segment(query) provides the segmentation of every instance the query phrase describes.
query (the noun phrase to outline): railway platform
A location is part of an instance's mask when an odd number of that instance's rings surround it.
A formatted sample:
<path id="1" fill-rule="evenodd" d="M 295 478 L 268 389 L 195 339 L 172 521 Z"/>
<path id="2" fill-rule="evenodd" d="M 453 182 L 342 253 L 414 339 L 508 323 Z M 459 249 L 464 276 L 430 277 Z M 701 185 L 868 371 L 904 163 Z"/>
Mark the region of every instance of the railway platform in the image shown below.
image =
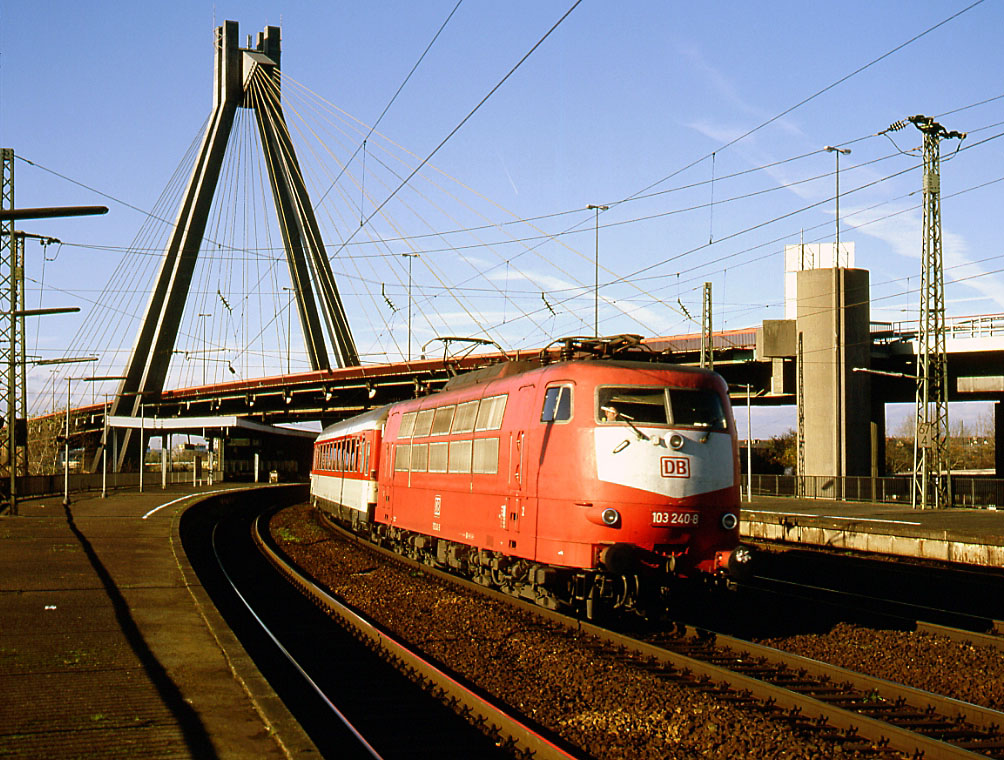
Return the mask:
<path id="1" fill-rule="evenodd" d="M 72 495 L 72 503 L 64 507 L 61 496 L 22 501 L 19 516 L 0 519 L 0 757 L 50 757 L 262 758 L 317 757 L 316 749 L 261 676 L 211 602 L 187 560 L 180 541 L 179 518 L 186 508 L 205 498 L 237 498 L 238 489 L 218 486 L 198 489 L 187 487 L 113 493 L 103 500 L 99 494 Z"/>
<path id="2" fill-rule="evenodd" d="M 853 502 L 754 495 L 752 503 L 743 501 L 740 531 L 743 538 L 760 539 L 790 544 L 851 550 L 860 552 L 909 557 L 990 568 L 1004 568 L 1004 511 L 989 509 L 961 509 L 915 510 L 907 506 L 885 503 Z"/>

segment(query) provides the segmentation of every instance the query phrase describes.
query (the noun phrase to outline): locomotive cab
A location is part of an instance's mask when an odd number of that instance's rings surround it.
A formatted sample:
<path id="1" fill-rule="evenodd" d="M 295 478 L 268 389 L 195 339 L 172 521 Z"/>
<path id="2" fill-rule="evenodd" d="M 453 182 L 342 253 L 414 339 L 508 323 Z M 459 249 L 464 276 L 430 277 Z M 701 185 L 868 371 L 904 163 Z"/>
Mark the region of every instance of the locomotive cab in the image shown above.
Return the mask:
<path id="1" fill-rule="evenodd" d="M 735 429 L 723 379 L 711 372 L 673 366 L 611 361 L 574 363 L 561 378 L 560 365 L 552 368 L 543 393 L 538 437 L 530 446 L 539 453 L 536 474 L 537 559 L 559 565 L 566 563 L 594 569 L 593 582 L 628 604 L 647 593 L 640 585 L 664 587 L 668 581 L 683 578 L 720 581 L 743 566 L 747 555 L 733 556 L 738 543 L 739 479 Z"/>

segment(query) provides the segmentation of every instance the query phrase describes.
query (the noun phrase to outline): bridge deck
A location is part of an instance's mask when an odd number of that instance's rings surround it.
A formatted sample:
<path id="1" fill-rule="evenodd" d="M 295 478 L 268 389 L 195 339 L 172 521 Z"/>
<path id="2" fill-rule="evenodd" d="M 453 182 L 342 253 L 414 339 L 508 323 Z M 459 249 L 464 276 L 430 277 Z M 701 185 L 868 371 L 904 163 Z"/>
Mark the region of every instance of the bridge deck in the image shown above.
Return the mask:
<path id="1" fill-rule="evenodd" d="M 912 510 L 909 506 L 860 502 L 842 502 L 820 499 L 755 496 L 752 504 L 743 503 L 741 532 L 744 537 L 765 539 L 783 542 L 943 561 L 965 565 L 1004 568 L 1004 511 L 983 509 Z"/>
<path id="2" fill-rule="evenodd" d="M 273 733 L 294 755 L 312 748 L 213 607 L 181 548 L 177 518 L 194 501 L 195 489 L 175 487 L 165 490 L 113 494 L 108 498 L 79 494 L 65 511 L 60 496 L 22 502 L 22 517 L 0 517 L 0 679 L 4 695 L 0 702 L 0 755 L 18 757 L 149 757 L 286 758 Z"/>

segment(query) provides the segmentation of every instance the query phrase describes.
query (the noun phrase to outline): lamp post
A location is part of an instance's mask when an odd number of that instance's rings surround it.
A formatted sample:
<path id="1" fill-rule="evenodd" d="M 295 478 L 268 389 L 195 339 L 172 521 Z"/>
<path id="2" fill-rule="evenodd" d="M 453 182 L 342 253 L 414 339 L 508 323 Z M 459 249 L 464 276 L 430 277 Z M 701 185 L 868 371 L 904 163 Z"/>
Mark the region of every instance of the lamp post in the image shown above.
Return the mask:
<path id="1" fill-rule="evenodd" d="M 106 498 L 107 494 L 107 442 L 109 426 L 108 425 L 108 396 L 111 394 L 104 394 L 103 422 L 103 426 L 101 442 L 102 458 L 102 487 L 101 498 Z M 125 376 L 92 376 L 81 379 L 85 382 L 120 381 L 126 379 Z"/>
<path id="2" fill-rule="evenodd" d="M 839 267 L 839 259 L 840 251 L 839 247 L 840 239 L 839 210 L 839 199 L 840 195 L 839 176 L 839 161 L 840 155 L 849 155 L 852 151 L 848 148 L 843 149 L 833 146 L 825 146 L 824 150 L 835 154 L 836 160 L 836 168 L 835 179 L 836 183 L 835 202 L 836 235 L 835 244 L 835 265 Z"/>
<path id="3" fill-rule="evenodd" d="M 403 253 L 402 256 L 408 259 L 408 337 L 407 360 L 411 361 L 412 331 L 412 269 L 413 259 L 420 256 L 416 253 Z"/>
<path id="4" fill-rule="evenodd" d="M 751 385 L 746 383 L 747 421 L 747 502 L 752 502 L 752 439 L 751 416 Z"/>
<path id="5" fill-rule="evenodd" d="M 64 494 L 63 505 L 68 507 L 70 503 L 69 494 L 69 444 L 70 426 L 71 382 L 72 378 L 67 376 L 67 397 L 65 421 L 64 446 Z"/>
<path id="6" fill-rule="evenodd" d="M 601 211 L 605 211 L 609 209 L 609 205 L 604 205 L 588 204 L 587 209 L 595 211 L 595 252 L 594 261 L 595 277 L 594 281 L 595 285 L 594 290 L 594 333 L 595 337 L 599 338 L 598 321 L 598 299 L 599 277 L 599 248 L 598 225 L 598 216 Z"/>
<path id="7" fill-rule="evenodd" d="M 139 397 L 140 401 L 140 411 L 139 444 L 139 492 L 143 493 L 143 476 L 144 472 L 146 447 L 145 442 L 145 403 L 143 399 L 146 391 L 131 391 L 115 395 L 124 396 Z"/>
<path id="8" fill-rule="evenodd" d="M 733 388 L 740 389 L 745 388 L 746 396 L 747 418 L 747 441 L 746 445 L 747 453 L 747 501 L 752 502 L 752 426 L 751 417 L 751 395 L 752 384 L 747 383 L 745 384 L 729 384 L 729 389 Z M 740 483 L 740 491 L 742 490 Z"/>

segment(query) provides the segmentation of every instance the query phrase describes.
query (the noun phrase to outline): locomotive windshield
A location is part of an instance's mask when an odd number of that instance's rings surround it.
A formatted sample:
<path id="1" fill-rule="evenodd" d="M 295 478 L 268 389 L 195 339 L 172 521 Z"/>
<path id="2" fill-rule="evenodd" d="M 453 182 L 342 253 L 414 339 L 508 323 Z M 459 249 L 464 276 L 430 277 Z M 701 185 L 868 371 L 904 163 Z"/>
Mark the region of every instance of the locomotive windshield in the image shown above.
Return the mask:
<path id="1" fill-rule="evenodd" d="M 598 389 L 597 420 L 606 423 L 614 423 L 627 419 L 639 424 L 668 424 L 717 430 L 726 430 L 727 422 L 720 398 L 716 392 L 710 389 L 673 389 L 648 386 L 636 387 L 608 387 Z"/>

